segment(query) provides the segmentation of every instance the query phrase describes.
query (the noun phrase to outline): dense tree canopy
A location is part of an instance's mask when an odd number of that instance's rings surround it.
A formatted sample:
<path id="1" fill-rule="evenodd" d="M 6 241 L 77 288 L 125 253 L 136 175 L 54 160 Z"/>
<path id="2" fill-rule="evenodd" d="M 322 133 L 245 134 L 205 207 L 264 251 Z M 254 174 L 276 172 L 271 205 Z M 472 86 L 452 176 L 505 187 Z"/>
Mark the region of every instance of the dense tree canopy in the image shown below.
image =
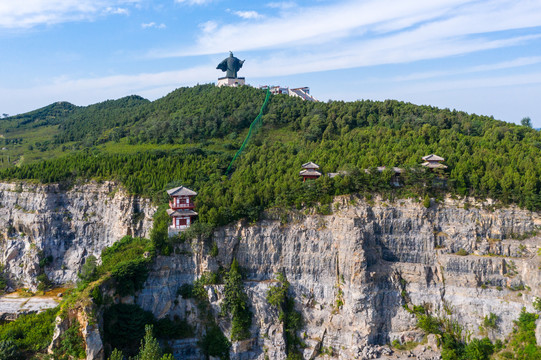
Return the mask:
<path id="1" fill-rule="evenodd" d="M 357 192 L 380 192 L 402 196 L 407 195 L 424 196 L 431 188 L 423 186 L 434 174 L 415 170 L 423 155 L 435 153 L 445 158 L 448 191 L 464 196 L 491 197 L 506 203 L 513 202 L 530 209 L 540 209 L 541 133 L 528 127 L 505 123 L 489 117 L 389 100 L 379 102 L 366 100 L 351 102 L 336 101 L 312 103 L 283 95 L 272 96 L 263 119 L 263 126 L 251 140 L 243 155 L 238 159 L 230 177 L 222 175 L 235 151 L 240 145 L 250 123 L 257 114 L 265 96 L 264 91 L 248 87 L 234 88 L 218 88 L 211 85 L 203 85 L 190 88 L 182 88 L 153 103 L 135 96 L 68 111 L 61 124 L 55 141 L 67 141 L 84 146 L 84 150 L 50 160 L 9 168 L 0 172 L 0 179 L 36 179 L 42 182 L 59 182 L 77 179 L 115 179 L 132 192 L 163 199 L 164 189 L 179 183 L 197 191 L 196 205 L 202 221 L 218 225 L 244 217 L 255 219 L 262 209 L 274 206 L 301 206 L 318 202 L 327 203 L 333 195 Z M 345 170 L 348 175 L 302 183 L 298 175 L 301 164 L 308 161 L 317 162 L 325 173 Z M 389 184 L 390 173 L 364 170 L 381 165 L 405 167 L 404 187 L 394 190 Z"/>

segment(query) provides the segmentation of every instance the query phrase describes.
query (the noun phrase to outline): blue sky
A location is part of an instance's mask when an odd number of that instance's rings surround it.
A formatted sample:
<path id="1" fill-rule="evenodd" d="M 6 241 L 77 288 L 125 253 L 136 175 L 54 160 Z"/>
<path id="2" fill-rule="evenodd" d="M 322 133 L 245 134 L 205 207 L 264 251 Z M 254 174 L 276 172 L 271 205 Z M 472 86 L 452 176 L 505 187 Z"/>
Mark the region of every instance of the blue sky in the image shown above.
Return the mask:
<path id="1" fill-rule="evenodd" d="M 240 73 L 252 85 L 270 84 L 294 87 L 310 86 L 312 95 L 321 100 L 393 99 L 488 115 L 510 122 L 516 122 L 528 115 L 536 128 L 541 126 L 541 0 L 535 0 L 337 0 L 249 1 L 227 0 L 30 0 L 20 1 L 0 0 L 0 113 L 14 114 L 28 111 L 58 101 L 69 101 L 79 106 L 135 94 L 154 100 L 181 86 L 212 82 L 223 74 L 214 67 L 232 51 L 246 63 Z"/>

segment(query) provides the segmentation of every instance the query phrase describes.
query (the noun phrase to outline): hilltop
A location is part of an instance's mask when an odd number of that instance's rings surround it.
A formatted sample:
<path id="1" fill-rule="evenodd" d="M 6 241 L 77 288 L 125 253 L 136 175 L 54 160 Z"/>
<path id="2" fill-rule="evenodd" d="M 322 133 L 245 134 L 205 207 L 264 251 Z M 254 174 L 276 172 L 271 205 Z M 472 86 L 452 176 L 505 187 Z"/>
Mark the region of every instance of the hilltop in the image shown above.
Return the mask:
<path id="1" fill-rule="evenodd" d="M 352 102 L 335 101 L 312 103 L 283 95 L 272 96 L 263 117 L 262 125 L 234 166 L 234 171 L 229 178 L 223 174 L 265 98 L 265 92 L 251 87 L 232 88 L 202 85 L 190 88 L 180 88 L 153 103 L 135 95 L 79 108 L 67 103 L 57 103 L 29 113 L 1 120 L 0 133 L 4 134 L 1 179 L 34 179 L 45 183 L 95 179 L 117 180 L 133 193 L 153 197 L 160 203 L 165 188 L 180 183 L 198 192 L 197 204 L 200 221 L 220 225 L 242 217 L 256 219 L 261 210 L 275 206 L 303 206 L 316 203 L 327 204 L 337 194 L 378 192 L 393 197 L 441 196 L 443 190 L 422 186 L 432 174 L 413 172 L 404 175 L 404 187 L 394 188 L 389 185 L 390 172 L 367 174 L 364 169 L 379 166 L 402 166 L 410 169 L 420 164 L 422 156 L 435 152 L 446 159 L 447 192 L 457 195 L 498 199 L 503 203 L 516 203 L 531 210 L 540 208 L 541 134 L 532 129 L 465 112 L 388 100 L 382 102 L 365 100 Z M 326 173 L 346 170 L 348 175 L 331 179 L 324 177 L 312 184 L 303 184 L 299 179 L 300 164 L 315 160 Z"/>

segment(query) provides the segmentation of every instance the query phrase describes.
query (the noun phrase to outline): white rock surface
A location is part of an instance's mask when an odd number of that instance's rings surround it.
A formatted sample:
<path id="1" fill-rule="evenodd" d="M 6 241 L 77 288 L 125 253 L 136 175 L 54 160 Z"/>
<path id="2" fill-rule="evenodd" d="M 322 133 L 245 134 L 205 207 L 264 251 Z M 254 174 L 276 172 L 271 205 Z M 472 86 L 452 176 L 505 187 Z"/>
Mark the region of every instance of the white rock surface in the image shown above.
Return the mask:
<path id="1" fill-rule="evenodd" d="M 402 342 L 422 340 L 424 333 L 416 328 L 416 318 L 403 308 L 404 300 L 401 294 L 404 289 L 410 306 L 427 304 L 435 315 L 446 316 L 446 309 L 474 336 L 481 336 L 479 329 L 484 317 L 492 312 L 499 317 L 498 328 L 489 334 L 493 338 L 502 338 L 509 333 L 522 308 L 532 311 L 532 297 L 541 295 L 541 280 L 536 253 L 540 240 L 538 236 L 522 241 L 505 239 L 512 234 L 524 234 L 540 224 L 540 215 L 515 208 L 493 209 L 487 204 L 477 204 L 466 211 L 460 202 L 447 199 L 445 204 L 426 209 L 420 204 L 404 199 L 391 204 L 379 200 L 372 205 L 359 200 L 352 206 L 347 197 L 339 197 L 333 206 L 339 209 L 331 215 L 291 215 L 289 224 L 284 225 L 270 217 L 253 225 L 239 223 L 216 231 L 213 239 L 218 245 L 219 255 L 215 258 L 208 256 L 208 249 L 202 252 L 197 244 L 180 244 L 178 255 L 159 258 L 136 302 L 158 316 L 179 316 L 186 319 L 186 307 L 177 299 L 176 290 L 183 284 L 191 282 L 204 271 L 216 271 L 221 267 L 227 268 L 234 257 L 248 274 L 245 286 L 254 315 L 252 348 L 242 353 L 232 353 L 232 357 L 247 359 L 285 359 L 285 345 L 277 314 L 266 302 L 266 294 L 277 272 L 285 273 L 290 283 L 297 309 L 303 313 L 304 325 L 300 335 L 308 346 L 304 352 L 306 358 L 317 358 L 317 346 L 331 347 L 338 358 L 347 359 L 410 357 L 409 353 L 388 354 L 389 348 L 382 346 L 396 339 Z M 425 346 L 418 348 L 419 358 L 436 359 L 440 356 Z M 219 310 L 220 297 L 213 293 L 211 299 L 214 311 Z M 532 290 L 510 291 L 512 284 L 528 287 Z M 460 248 L 474 255 L 460 256 L 455 254 Z M 227 333 L 229 324 L 222 321 L 221 326 Z M 338 298 L 342 299 L 343 305 L 337 306 Z"/>
<path id="2" fill-rule="evenodd" d="M 47 309 L 56 307 L 58 305 L 59 301 L 58 297 L 47 297 L 43 296 L 29 297 L 21 297 L 15 293 L 4 295 L 5 296 L 0 296 L 0 320 L 13 320 L 22 314 L 24 314 L 40 312 Z"/>
<path id="3" fill-rule="evenodd" d="M 129 195 L 112 182 L 94 183 L 76 185 L 69 189 L 63 189 L 58 185 L 41 185 L 25 183 L 0 183 L 0 263 L 5 264 L 5 272 L 8 276 L 12 287 L 28 287 L 35 290 L 37 283 L 35 278 L 39 273 L 39 258 L 52 256 L 52 262 L 45 267 L 45 272 L 53 283 L 62 284 L 77 280 L 77 274 L 87 256 L 92 254 L 99 258 L 102 249 L 120 239 L 125 235 L 146 236 L 151 226 L 153 212 L 155 211 L 149 200 Z"/>

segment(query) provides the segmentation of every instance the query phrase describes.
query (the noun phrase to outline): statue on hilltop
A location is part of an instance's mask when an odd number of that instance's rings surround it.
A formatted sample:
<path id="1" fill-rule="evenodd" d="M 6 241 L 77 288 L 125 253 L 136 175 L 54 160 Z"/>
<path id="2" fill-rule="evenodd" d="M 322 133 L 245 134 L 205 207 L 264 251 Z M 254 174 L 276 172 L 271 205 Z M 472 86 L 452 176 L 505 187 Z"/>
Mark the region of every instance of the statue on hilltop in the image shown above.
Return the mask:
<path id="1" fill-rule="evenodd" d="M 217 69 L 219 69 L 225 72 L 226 72 L 226 78 L 237 78 L 237 73 L 242 67 L 245 60 L 239 60 L 238 58 L 234 57 L 232 52 L 230 50 L 230 54 L 229 57 L 225 59 L 218 64 Z"/>

